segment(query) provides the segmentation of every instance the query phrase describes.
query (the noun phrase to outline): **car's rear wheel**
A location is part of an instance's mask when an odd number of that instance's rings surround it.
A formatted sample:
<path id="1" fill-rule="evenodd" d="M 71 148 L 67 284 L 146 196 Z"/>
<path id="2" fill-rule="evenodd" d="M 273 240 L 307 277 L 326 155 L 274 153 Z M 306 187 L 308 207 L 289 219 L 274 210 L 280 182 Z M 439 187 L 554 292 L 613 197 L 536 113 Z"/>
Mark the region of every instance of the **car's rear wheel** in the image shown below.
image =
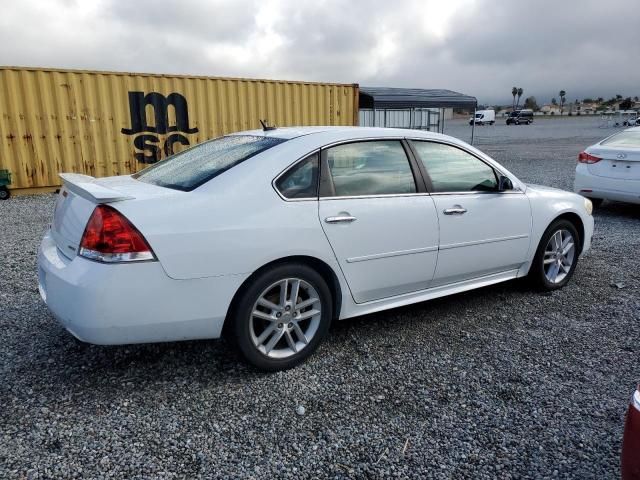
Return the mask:
<path id="1" fill-rule="evenodd" d="M 10 191 L 5 187 L 0 187 L 0 200 L 6 200 L 10 198 Z"/>
<path id="2" fill-rule="evenodd" d="M 330 290 L 321 275 L 307 265 L 286 264 L 274 267 L 257 275 L 240 296 L 235 305 L 232 321 L 233 336 L 239 349 L 247 361 L 262 370 L 273 371 L 288 369 L 299 364 L 315 351 L 326 335 L 332 318 L 332 304 Z"/>
<path id="3" fill-rule="evenodd" d="M 580 244 L 580 237 L 574 225 L 566 219 L 560 219 L 552 223 L 547 229 L 543 235 L 535 255 L 529 276 L 535 286 L 544 290 L 554 290 L 564 287 L 570 280 L 575 270 L 578 260 Z"/>

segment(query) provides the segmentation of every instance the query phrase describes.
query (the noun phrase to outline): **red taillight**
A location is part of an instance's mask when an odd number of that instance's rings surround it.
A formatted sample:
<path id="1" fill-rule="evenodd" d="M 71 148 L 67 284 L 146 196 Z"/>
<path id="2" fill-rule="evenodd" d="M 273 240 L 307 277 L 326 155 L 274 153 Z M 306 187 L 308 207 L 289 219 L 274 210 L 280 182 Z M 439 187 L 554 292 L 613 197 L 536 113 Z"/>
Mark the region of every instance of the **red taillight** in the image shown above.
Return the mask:
<path id="1" fill-rule="evenodd" d="M 154 260 L 155 256 L 144 237 L 126 217 L 112 207 L 105 205 L 98 205 L 94 210 L 87 224 L 80 244 L 79 255 L 93 260 L 110 263 L 131 261 Z"/>
<path id="2" fill-rule="evenodd" d="M 602 159 L 601 158 L 590 154 L 585 152 L 581 152 L 578 156 L 578 163 L 593 164 L 598 162 Z"/>

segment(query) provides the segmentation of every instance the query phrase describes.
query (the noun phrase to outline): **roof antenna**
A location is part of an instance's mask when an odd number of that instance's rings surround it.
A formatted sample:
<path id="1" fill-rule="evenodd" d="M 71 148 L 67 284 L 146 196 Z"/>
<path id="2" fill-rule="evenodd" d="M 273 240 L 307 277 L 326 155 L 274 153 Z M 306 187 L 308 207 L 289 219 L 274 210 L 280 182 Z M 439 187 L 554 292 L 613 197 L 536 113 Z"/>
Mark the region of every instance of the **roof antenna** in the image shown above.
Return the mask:
<path id="1" fill-rule="evenodd" d="M 278 127 L 274 126 L 269 126 L 267 120 L 262 120 L 260 119 L 259 121 L 262 126 L 263 131 L 269 131 L 274 130 Z"/>

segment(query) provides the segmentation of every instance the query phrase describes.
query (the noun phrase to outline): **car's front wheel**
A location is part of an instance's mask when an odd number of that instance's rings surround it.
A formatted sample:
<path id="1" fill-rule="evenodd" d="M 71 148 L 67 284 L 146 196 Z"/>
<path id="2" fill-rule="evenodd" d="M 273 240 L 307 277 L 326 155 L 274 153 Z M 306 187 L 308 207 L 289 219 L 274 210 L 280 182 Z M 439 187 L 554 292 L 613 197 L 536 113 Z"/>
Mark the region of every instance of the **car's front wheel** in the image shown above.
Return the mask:
<path id="1" fill-rule="evenodd" d="M 315 351 L 327 334 L 332 317 L 332 303 L 330 290 L 321 275 L 308 266 L 299 264 L 284 264 L 259 273 L 241 294 L 237 301 L 231 318 L 233 335 L 239 349 L 247 361 L 262 370 L 273 371 L 288 369 L 299 364 Z"/>
<path id="2" fill-rule="evenodd" d="M 554 290 L 564 287 L 569 281 L 575 270 L 578 260 L 580 244 L 580 237 L 574 225 L 567 220 L 559 219 L 552 223 L 547 229 L 543 235 L 535 255 L 529 276 L 534 285 L 544 290 Z"/>

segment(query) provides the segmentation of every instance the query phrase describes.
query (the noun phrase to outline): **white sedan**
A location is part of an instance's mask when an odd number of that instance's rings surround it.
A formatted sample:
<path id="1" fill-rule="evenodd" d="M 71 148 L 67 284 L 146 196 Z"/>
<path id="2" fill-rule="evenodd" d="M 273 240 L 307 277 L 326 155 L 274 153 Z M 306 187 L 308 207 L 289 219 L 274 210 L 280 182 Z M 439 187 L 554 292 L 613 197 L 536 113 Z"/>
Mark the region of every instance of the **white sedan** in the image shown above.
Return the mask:
<path id="1" fill-rule="evenodd" d="M 640 204 L 640 127 L 633 127 L 610 136 L 581 152 L 578 157 L 574 187 L 574 191 L 590 199 L 597 206 L 601 204 L 604 199 Z"/>
<path id="2" fill-rule="evenodd" d="M 98 179 L 78 174 L 61 174 L 64 182 L 56 205 L 53 223 L 43 240 L 38 257 L 39 289 L 42 297 L 58 320 L 78 339 L 101 345 L 216 338 L 226 331 L 249 362 L 265 370 L 286 369 L 299 363 L 318 347 L 333 320 L 354 317 L 527 276 L 540 288 L 552 290 L 563 287 L 573 275 L 580 254 L 589 249 L 593 231 L 592 202 L 578 195 L 547 187 L 526 185 L 484 153 L 452 137 L 413 130 L 346 127 L 305 127 L 241 132 L 205 142 L 132 175 Z"/>

